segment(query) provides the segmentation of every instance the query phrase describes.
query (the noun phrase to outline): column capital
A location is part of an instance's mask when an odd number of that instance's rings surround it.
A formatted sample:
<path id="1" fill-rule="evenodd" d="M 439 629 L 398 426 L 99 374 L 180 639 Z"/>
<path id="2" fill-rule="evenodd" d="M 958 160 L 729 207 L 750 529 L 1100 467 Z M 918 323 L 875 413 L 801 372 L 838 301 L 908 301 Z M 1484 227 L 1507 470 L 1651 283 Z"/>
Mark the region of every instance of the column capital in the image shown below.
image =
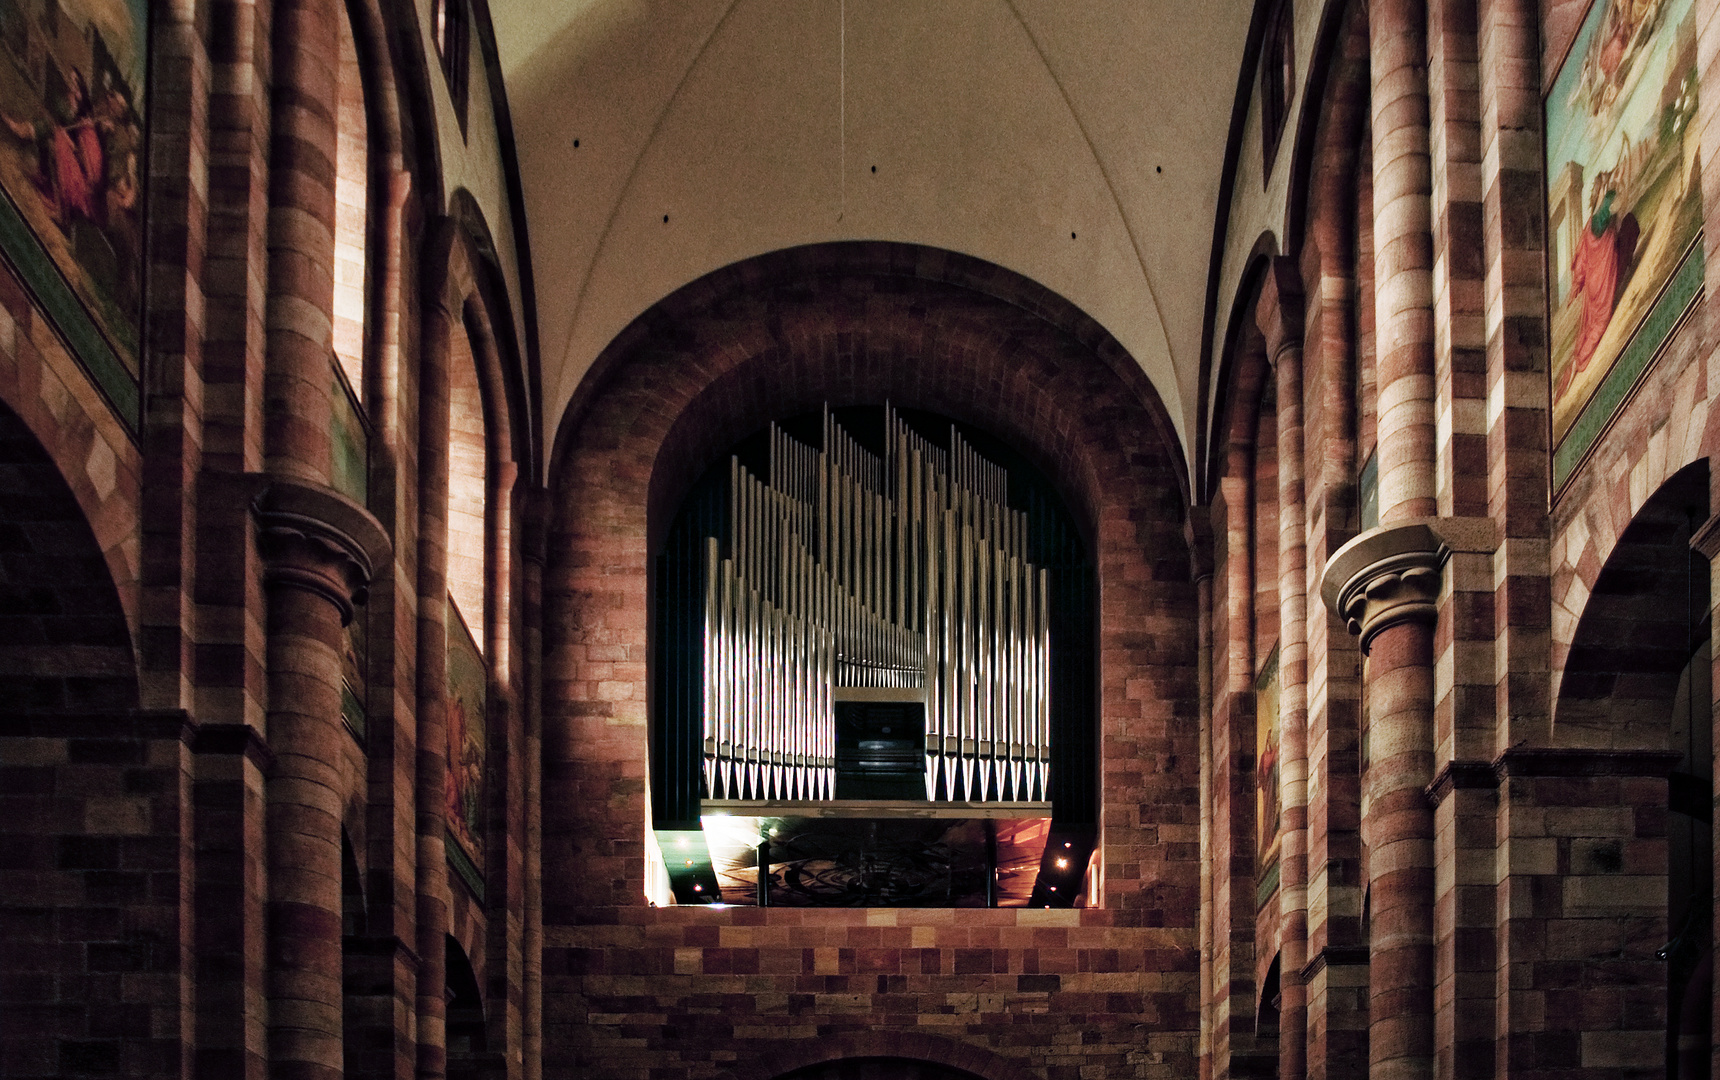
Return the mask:
<path id="1" fill-rule="evenodd" d="M 1293 260 L 1285 256 L 1274 256 L 1267 264 L 1255 313 L 1255 320 L 1267 347 L 1268 355 L 1276 368 L 1278 358 L 1285 349 L 1303 347 L 1303 318 L 1305 302 L 1299 269 Z"/>
<path id="2" fill-rule="evenodd" d="M 351 621 L 356 603 L 364 603 L 369 582 L 392 558 L 392 548 L 385 529 L 364 507 L 333 489 L 297 479 L 269 478 L 251 504 L 259 529 L 259 550 L 266 563 L 266 585 L 300 588 L 328 599 L 339 611 L 343 625 Z"/>
<path id="3" fill-rule="evenodd" d="M 1323 573 L 1320 594 L 1330 610 L 1345 621 L 1348 632 L 1359 637 L 1365 655 L 1374 636 L 1386 628 L 1407 621 L 1431 622 L 1436 618 L 1440 571 L 1449 550 L 1427 524 L 1418 522 L 1374 529 L 1353 538 L 1329 558 Z"/>

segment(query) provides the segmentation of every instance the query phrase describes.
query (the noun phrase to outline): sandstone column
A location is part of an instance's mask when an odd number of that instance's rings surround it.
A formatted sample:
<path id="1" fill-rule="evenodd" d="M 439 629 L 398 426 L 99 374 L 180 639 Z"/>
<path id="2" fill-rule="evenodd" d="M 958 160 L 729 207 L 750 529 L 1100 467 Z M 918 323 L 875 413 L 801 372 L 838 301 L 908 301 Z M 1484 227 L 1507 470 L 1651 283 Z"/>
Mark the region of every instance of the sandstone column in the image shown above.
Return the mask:
<path id="1" fill-rule="evenodd" d="M 450 925 L 445 824 L 447 751 L 446 717 L 447 611 L 447 511 L 449 496 L 449 341 L 459 324 L 458 311 L 449 311 L 443 297 L 434 297 L 425 311 L 420 393 L 417 674 L 417 860 L 416 867 L 418 976 L 417 985 L 417 1076 L 431 1080 L 446 1075 L 446 972 L 445 941 Z"/>
<path id="2" fill-rule="evenodd" d="M 1431 182 L 1425 0 L 1372 0 L 1369 7 L 1373 158 L 1373 188 L 1378 412 L 1379 502 L 1382 522 L 1437 514 L 1435 452 L 1434 323 L 1432 296 Z"/>
<path id="3" fill-rule="evenodd" d="M 1363 535 L 1339 551 L 1328 565 L 1324 589 L 1363 640 L 1366 711 L 1362 830 L 1369 858 L 1370 998 L 1370 1074 L 1377 1077 L 1430 1077 L 1433 1072 L 1433 928 L 1434 822 L 1424 792 L 1433 779 L 1434 625 L 1439 577 L 1438 544 L 1425 527 L 1393 525 L 1437 513 L 1430 150 L 1426 0 L 1370 0 L 1369 11 L 1377 367 L 1380 531 Z"/>
<path id="4" fill-rule="evenodd" d="M 1322 590 L 1325 601 L 1360 639 L 1366 662 L 1367 725 L 1364 732 L 1362 832 L 1369 859 L 1370 1076 L 1396 1078 L 1432 1077 L 1434 1060 L 1434 954 L 1433 950 L 1434 822 L 1426 791 L 1433 778 L 1433 635 L 1441 565 L 1440 542 L 1426 525 L 1409 524 L 1369 531 L 1342 547 L 1327 564 Z"/>
<path id="5" fill-rule="evenodd" d="M 1302 974 L 1307 958 L 1308 835 L 1307 830 L 1308 759 L 1306 501 L 1303 434 L 1303 298 L 1298 274 L 1288 258 L 1277 258 L 1268 273 L 1257 311 L 1257 320 L 1276 370 L 1278 499 L 1280 887 L 1280 1003 L 1279 1080 L 1301 1080 L 1307 1073 L 1307 996 Z"/>
<path id="6" fill-rule="evenodd" d="M 275 767 L 267 785 L 269 1069 L 276 1078 L 333 1078 L 342 1074 L 341 823 L 348 792 L 336 764 L 344 735 L 340 704 L 343 628 L 372 573 L 389 552 L 386 534 L 366 510 L 327 487 L 331 467 L 335 105 L 338 13 L 331 0 L 283 0 L 274 6 L 271 33 L 274 82 L 271 104 L 263 457 L 269 485 L 255 505 L 267 588 L 268 739 Z"/>
<path id="7" fill-rule="evenodd" d="M 344 627 L 372 574 L 390 555 L 384 531 L 361 506 L 322 486 L 277 479 L 255 505 L 268 594 L 267 653 L 269 695 L 268 736 L 274 762 L 267 786 L 269 1073 L 284 1080 L 337 1077 L 342 1074 L 341 823 L 347 793 L 338 765 L 344 732 L 341 714 L 341 655 Z"/>

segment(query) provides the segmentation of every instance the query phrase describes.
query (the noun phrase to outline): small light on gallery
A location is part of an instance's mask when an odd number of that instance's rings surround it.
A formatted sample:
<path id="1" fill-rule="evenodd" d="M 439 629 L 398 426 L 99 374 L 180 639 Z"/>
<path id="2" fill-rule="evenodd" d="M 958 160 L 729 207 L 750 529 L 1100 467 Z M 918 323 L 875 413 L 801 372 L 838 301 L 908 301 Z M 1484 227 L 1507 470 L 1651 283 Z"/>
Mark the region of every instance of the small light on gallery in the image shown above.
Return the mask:
<path id="1" fill-rule="evenodd" d="M 702 885 L 696 884 L 695 883 L 694 888 L 694 892 L 702 892 Z"/>
<path id="2" fill-rule="evenodd" d="M 1050 886 L 1049 889 L 1051 891 L 1057 891 L 1057 887 L 1055 886 Z"/>
<path id="3" fill-rule="evenodd" d="M 1065 842 L 1063 845 L 1065 849 L 1070 849 L 1072 846 L 1072 842 Z"/>
<path id="4" fill-rule="evenodd" d="M 685 866 L 692 867 L 694 864 L 692 860 L 685 860 Z"/>
<path id="5" fill-rule="evenodd" d="M 1060 858 L 1055 861 L 1058 869 L 1066 869 L 1068 865 L 1067 859 Z M 688 865 L 691 865 L 690 861 Z"/>

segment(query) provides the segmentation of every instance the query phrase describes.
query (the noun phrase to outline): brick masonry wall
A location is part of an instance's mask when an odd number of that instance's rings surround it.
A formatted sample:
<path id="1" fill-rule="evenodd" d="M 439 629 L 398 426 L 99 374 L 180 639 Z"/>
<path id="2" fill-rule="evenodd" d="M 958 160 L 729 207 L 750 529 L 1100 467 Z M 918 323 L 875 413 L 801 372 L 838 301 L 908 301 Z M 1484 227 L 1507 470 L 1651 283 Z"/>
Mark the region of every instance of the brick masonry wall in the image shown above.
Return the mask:
<path id="1" fill-rule="evenodd" d="M 546 1001 L 546 1027 L 564 1033 L 564 1057 L 548 1063 L 548 1073 L 584 1077 L 769 1077 L 772 1057 L 813 1042 L 832 1042 L 871 1031 L 932 1035 L 960 1044 L 976 1043 L 1000 1058 L 1054 1080 L 1095 1077 L 1183 1077 L 1192 1071 L 1193 966 L 1185 935 L 1176 929 L 1120 925 L 1117 912 L 1101 910 L 842 910 L 633 908 L 594 913 L 590 923 L 547 928 L 546 981 L 556 992 Z"/>

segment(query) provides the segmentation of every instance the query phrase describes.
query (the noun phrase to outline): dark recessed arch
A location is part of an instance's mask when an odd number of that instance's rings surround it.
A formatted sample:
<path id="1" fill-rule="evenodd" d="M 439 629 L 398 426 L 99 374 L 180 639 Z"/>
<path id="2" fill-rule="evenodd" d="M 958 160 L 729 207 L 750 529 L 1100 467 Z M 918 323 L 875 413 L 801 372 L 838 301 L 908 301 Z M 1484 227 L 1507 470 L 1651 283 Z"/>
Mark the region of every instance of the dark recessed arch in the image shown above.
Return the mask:
<path id="1" fill-rule="evenodd" d="M 1582 609 L 1566 664 L 1554 715 L 1554 740 L 1567 745 L 1590 743 L 1603 735 L 1614 749 L 1663 749 L 1670 715 L 1684 670 L 1705 632 L 1711 598 L 1707 561 L 1690 547 L 1691 536 L 1709 519 L 1709 462 L 1704 458 L 1675 473 L 1637 510 L 1604 564 Z"/>
<path id="2" fill-rule="evenodd" d="M 1105 769 L 1105 752 L 1095 755 L 1095 787 L 1104 806 L 1155 804 L 1171 815 L 1198 812 L 1194 591 L 1190 571 L 1184 461 L 1164 411 L 1135 362 L 1091 319 L 1033 282 L 965 256 L 895 244 L 842 243 L 778 252 L 726 268 L 678 291 L 642 316 L 609 346 L 564 417 L 551 464 L 549 558 L 545 571 L 545 846 L 544 889 L 571 904 L 643 904 L 644 859 L 635 854 L 648 803 L 650 553 L 659 549 L 682 500 L 713 459 L 773 419 L 831 406 L 885 403 L 939 414 L 1007 441 L 1054 484 L 1090 541 L 1100 594 L 1096 683 L 1099 740 L 1128 739 L 1130 759 L 1156 760 L 1154 769 Z M 1118 849 L 1104 888 L 1121 896 L 1194 886 L 1195 861 L 1142 871 L 1134 860 L 1170 858 L 1169 850 Z"/>
<path id="3" fill-rule="evenodd" d="M 138 706 L 139 688 L 132 640 L 108 563 L 73 491 L 46 450 L 15 411 L 0 402 L 0 643 L 0 696 L 8 715 L 121 712 Z"/>

